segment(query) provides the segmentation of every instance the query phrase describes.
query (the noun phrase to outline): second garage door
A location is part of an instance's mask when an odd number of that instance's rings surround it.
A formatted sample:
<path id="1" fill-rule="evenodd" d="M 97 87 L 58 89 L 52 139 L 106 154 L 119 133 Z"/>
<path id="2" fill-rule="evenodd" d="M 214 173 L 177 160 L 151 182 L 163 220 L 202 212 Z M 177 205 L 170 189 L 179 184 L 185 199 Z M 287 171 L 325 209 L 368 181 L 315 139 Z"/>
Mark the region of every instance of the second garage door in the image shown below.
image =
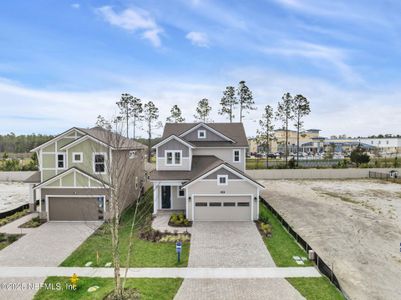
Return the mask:
<path id="1" fill-rule="evenodd" d="M 49 212 L 49 221 L 97 221 L 103 219 L 103 197 L 48 197 Z"/>
<path id="2" fill-rule="evenodd" d="M 251 217 L 250 196 L 228 196 L 195 196 L 194 203 L 194 220 L 197 221 L 250 221 Z"/>

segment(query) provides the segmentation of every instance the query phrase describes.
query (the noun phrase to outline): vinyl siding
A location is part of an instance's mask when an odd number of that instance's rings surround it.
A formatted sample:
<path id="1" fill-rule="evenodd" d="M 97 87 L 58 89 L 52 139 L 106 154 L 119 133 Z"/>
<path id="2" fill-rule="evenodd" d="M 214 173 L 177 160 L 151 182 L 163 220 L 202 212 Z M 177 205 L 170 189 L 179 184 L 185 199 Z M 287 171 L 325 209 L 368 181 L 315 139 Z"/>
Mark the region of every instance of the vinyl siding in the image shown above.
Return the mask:
<path id="1" fill-rule="evenodd" d="M 184 139 L 188 141 L 227 141 L 224 138 L 214 133 L 202 126 L 198 127 L 200 128 L 194 130 L 183 136 Z M 199 139 L 198 136 L 198 130 L 205 130 L 206 132 L 206 138 L 203 138 Z"/>
<path id="2" fill-rule="evenodd" d="M 245 171 L 245 149 L 243 148 L 196 148 L 194 149 L 193 150 L 193 155 L 213 155 L 237 168 L 242 171 Z M 240 154 L 241 160 L 239 163 L 233 161 L 233 150 L 236 149 L 240 150 Z"/>

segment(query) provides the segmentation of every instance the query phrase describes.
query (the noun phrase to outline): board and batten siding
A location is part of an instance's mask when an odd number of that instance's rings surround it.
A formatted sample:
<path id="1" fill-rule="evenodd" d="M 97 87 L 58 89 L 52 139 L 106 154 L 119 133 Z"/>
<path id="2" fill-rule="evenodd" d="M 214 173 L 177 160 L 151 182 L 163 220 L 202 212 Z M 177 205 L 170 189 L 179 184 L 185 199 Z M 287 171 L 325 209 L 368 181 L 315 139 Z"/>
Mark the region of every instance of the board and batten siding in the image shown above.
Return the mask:
<path id="1" fill-rule="evenodd" d="M 180 142 L 174 139 L 173 139 L 163 144 L 157 148 L 157 170 L 191 170 L 191 149 L 187 146 Z M 176 151 L 181 151 L 182 155 L 181 160 L 181 165 L 166 165 L 166 159 L 165 154 L 167 150 Z"/>

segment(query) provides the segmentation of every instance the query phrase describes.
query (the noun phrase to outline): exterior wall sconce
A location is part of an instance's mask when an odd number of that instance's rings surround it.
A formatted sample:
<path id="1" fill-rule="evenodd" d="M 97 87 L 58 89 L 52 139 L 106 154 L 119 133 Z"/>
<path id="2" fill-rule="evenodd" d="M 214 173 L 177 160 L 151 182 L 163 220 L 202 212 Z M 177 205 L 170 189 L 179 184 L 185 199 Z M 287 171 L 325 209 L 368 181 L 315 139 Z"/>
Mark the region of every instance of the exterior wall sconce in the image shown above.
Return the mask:
<path id="1" fill-rule="evenodd" d="M 188 199 L 189 203 L 191 201 L 191 197 L 189 195 Z"/>
<path id="2" fill-rule="evenodd" d="M 257 202 L 257 197 L 254 197 L 254 201 Z"/>

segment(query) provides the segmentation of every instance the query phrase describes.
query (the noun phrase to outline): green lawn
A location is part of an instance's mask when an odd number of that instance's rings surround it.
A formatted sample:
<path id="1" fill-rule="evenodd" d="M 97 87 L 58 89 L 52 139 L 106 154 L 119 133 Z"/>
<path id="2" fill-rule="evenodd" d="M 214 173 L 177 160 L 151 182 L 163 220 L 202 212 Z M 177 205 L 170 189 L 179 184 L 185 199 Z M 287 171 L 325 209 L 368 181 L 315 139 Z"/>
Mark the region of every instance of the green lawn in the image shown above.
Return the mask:
<path id="1" fill-rule="evenodd" d="M 326 277 L 322 277 L 318 278 L 287 278 L 287 281 L 292 285 L 308 300 L 341 300 L 346 299 L 342 295 L 330 282 Z"/>
<path id="2" fill-rule="evenodd" d="M 314 264 L 307 260 L 304 265 L 299 265 L 294 261 L 293 256 L 307 257 L 307 253 L 298 245 L 293 237 L 286 231 L 278 220 L 264 204 L 260 202 L 260 215 L 266 215 L 272 227 L 272 236 L 268 238 L 264 238 L 264 241 L 275 263 L 279 267 L 287 267 L 310 266 Z"/>
<path id="3" fill-rule="evenodd" d="M 184 243 L 181 256 L 181 261 L 178 265 L 175 247 L 175 243 L 152 242 L 139 239 L 137 235 L 139 228 L 137 228 L 134 240 L 133 250 L 131 256 L 129 267 L 186 267 L 188 262 L 189 250 L 189 243 Z M 111 247 L 111 236 L 110 232 L 106 226 L 103 226 L 91 236 L 60 265 L 63 266 L 84 266 L 89 261 L 93 262 L 92 267 L 104 267 L 107 262 L 112 262 Z M 122 266 L 126 266 L 126 261 L 128 245 L 128 239 L 130 232 L 130 228 L 134 212 L 133 207 L 125 212 L 122 218 L 120 232 Z M 142 215 L 141 224 L 151 214 L 153 202 L 153 192 L 151 188 L 145 195 L 146 198 L 143 200 L 138 213 Z M 97 264 L 97 252 L 99 257 Z"/>
<path id="4" fill-rule="evenodd" d="M 302 256 L 307 257 L 306 252 L 299 246 L 295 240 L 284 228 L 278 220 L 264 204 L 260 201 L 260 215 L 266 218 L 267 217 L 272 227 L 272 236 L 268 238 L 264 238 L 264 241 L 274 261 L 278 267 L 292 267 L 313 266 L 313 262 L 306 261 L 304 265 L 299 265 L 293 260 L 293 256 Z M 287 280 L 308 300 L 318 300 L 344 299 L 341 293 L 337 289 L 326 277 L 323 276 L 319 278 L 288 278 Z"/>
<path id="5" fill-rule="evenodd" d="M 46 284 L 53 284 L 53 289 L 46 289 L 42 288 L 34 297 L 35 300 L 47 300 L 68 299 L 72 300 L 77 299 L 88 299 L 93 300 L 98 299 L 102 299 L 114 289 L 113 279 L 105 278 L 79 278 L 77 289 L 75 290 L 66 289 L 66 284 L 69 284 L 69 279 L 65 277 L 50 277 L 46 279 Z M 125 287 L 138 289 L 142 300 L 150 299 L 167 300 L 173 299 L 179 288 L 182 282 L 182 279 L 128 279 Z M 90 293 L 86 290 L 93 286 L 100 286 L 97 291 Z M 57 290 L 58 284 L 64 289 L 61 290 Z"/>

